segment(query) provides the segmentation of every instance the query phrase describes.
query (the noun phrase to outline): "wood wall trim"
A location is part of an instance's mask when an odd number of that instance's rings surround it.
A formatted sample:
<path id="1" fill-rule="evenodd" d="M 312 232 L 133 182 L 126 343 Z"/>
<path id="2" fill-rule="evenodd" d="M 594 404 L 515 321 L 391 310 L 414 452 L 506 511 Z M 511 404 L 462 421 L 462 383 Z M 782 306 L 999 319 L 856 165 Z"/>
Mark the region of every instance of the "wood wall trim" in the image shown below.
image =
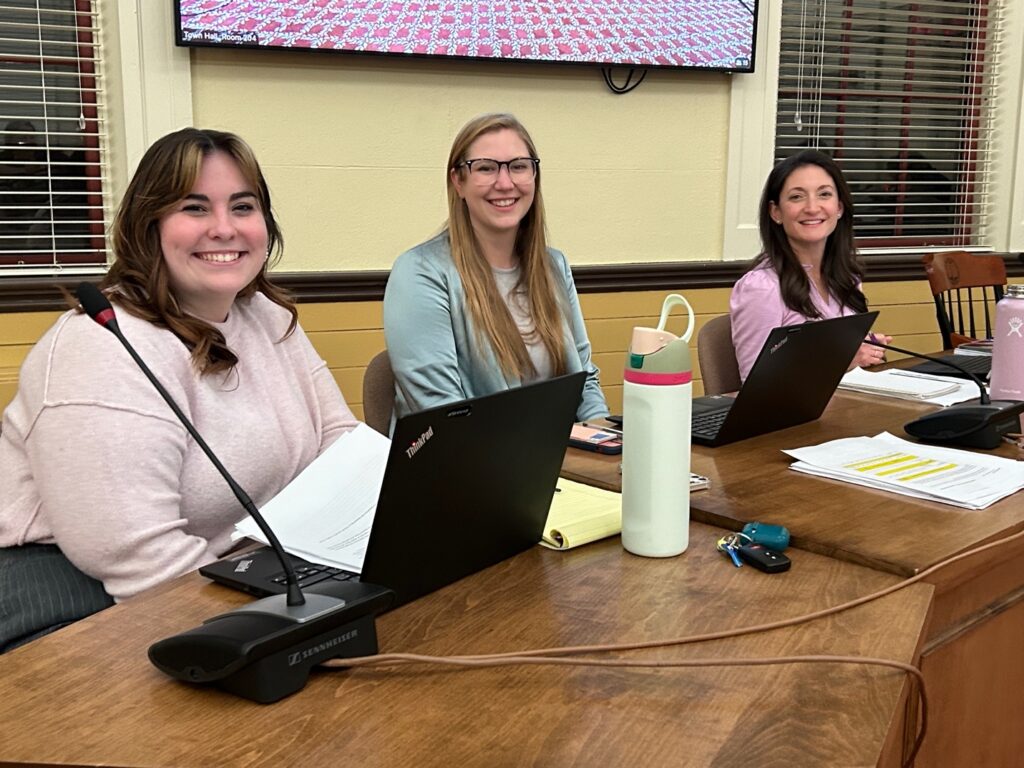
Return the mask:
<path id="1" fill-rule="evenodd" d="M 748 269 L 749 261 L 729 262 L 676 262 L 577 266 L 572 269 L 579 294 L 634 291 L 677 290 L 729 287 Z M 276 282 L 291 291 L 300 303 L 325 302 L 378 301 L 382 299 L 389 272 L 385 270 L 368 271 L 277 273 Z M 5 276 L 0 279 L 0 313 L 59 310 L 67 307 L 57 286 L 73 289 L 82 277 L 31 277 Z M 877 282 L 925 279 L 920 257 L 915 255 L 869 256 L 864 258 L 867 282 Z M 1002 254 L 1010 277 L 1024 277 L 1024 254 Z"/>

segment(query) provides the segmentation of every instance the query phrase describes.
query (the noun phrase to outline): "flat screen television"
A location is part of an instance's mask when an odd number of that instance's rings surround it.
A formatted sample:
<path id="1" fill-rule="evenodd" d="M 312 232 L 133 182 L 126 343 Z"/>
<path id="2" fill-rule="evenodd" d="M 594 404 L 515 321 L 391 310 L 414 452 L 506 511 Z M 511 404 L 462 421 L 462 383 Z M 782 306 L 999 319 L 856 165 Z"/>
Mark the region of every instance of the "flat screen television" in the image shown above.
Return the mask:
<path id="1" fill-rule="evenodd" d="M 176 0 L 177 39 L 178 45 L 331 51 L 404 56 L 448 57 L 460 59 L 574 63 L 607 66 L 658 67 L 743 72 L 753 71 L 757 0 L 548 0 L 544 2 L 519 2 L 515 0 L 419 0 L 407 3 L 388 0 Z"/>

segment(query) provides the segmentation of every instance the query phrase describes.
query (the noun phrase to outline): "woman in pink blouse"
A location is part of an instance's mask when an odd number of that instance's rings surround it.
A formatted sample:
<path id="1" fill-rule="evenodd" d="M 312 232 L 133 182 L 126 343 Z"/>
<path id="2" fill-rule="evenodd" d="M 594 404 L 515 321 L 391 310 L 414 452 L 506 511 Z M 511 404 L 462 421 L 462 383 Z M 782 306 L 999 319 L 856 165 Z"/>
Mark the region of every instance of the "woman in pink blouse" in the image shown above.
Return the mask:
<path id="1" fill-rule="evenodd" d="M 768 177 L 760 202 L 759 225 L 763 251 L 755 260 L 753 268 L 734 285 L 730 300 L 733 340 L 741 377 L 745 380 L 772 328 L 867 311 L 867 303 L 861 288 L 863 271 L 857 260 L 854 244 L 852 196 L 839 168 L 829 156 L 815 150 L 804 150 L 777 164 Z M 866 344 L 861 346 L 851 366 L 869 366 L 883 361 L 883 349 Z M 887 344 L 890 338 L 876 334 L 877 339 Z"/>

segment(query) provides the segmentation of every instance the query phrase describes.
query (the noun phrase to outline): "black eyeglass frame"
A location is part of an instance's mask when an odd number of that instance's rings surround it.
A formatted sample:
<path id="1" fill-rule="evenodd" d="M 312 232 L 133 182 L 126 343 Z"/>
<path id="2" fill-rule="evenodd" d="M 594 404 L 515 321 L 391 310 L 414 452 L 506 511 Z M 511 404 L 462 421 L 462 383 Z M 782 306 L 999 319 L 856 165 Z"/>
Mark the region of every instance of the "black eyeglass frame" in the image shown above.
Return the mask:
<path id="1" fill-rule="evenodd" d="M 497 171 L 495 175 L 500 175 L 501 167 L 505 166 L 510 178 L 512 175 L 511 164 L 520 161 L 531 161 L 533 168 L 533 178 L 536 178 L 539 171 L 540 159 L 529 156 L 523 156 L 510 159 L 506 161 L 499 161 L 495 159 L 483 157 L 464 160 L 455 166 L 456 170 L 464 166 L 472 175 L 473 171 L 472 164 L 480 162 L 490 162 L 497 165 Z"/>

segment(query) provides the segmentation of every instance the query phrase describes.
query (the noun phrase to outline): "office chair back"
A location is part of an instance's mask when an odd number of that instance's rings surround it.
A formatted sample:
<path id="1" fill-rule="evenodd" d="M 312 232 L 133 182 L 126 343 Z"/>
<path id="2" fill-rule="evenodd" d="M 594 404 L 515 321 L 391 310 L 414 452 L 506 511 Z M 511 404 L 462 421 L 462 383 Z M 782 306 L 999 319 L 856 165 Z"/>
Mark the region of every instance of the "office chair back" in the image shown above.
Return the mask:
<path id="1" fill-rule="evenodd" d="M 708 321 L 699 331 L 697 342 L 698 359 L 702 377 L 705 396 L 738 391 L 742 385 L 731 335 L 731 319 L 728 313 Z"/>
<path id="2" fill-rule="evenodd" d="M 389 435 L 390 424 L 394 406 L 395 391 L 393 373 L 386 349 L 373 357 L 365 370 L 363 382 L 363 406 L 365 423 L 385 436 Z"/>
<path id="3" fill-rule="evenodd" d="M 999 256 L 971 254 L 962 250 L 923 255 L 922 259 L 935 303 L 937 319 L 944 349 L 953 349 L 960 344 L 973 340 L 991 338 L 994 314 L 993 305 L 1003 297 L 1003 287 L 1006 283 L 1005 261 Z"/>

